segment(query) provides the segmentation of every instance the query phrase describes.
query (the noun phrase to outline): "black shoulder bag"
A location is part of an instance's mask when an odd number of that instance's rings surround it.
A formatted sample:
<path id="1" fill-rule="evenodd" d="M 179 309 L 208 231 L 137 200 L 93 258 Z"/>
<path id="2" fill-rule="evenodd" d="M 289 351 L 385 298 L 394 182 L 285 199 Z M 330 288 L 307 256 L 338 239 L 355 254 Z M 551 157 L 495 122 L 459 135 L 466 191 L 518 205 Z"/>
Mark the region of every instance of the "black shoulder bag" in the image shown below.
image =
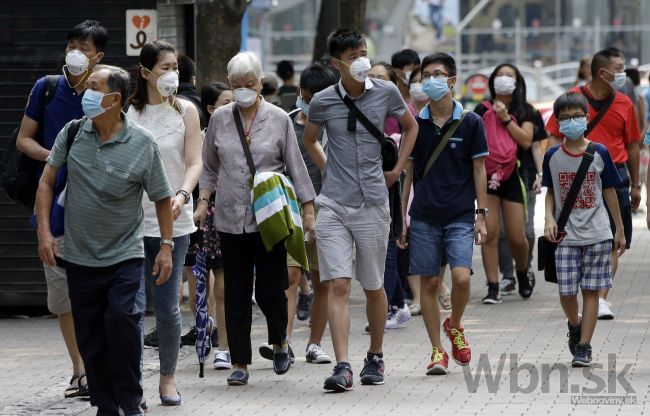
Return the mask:
<path id="1" fill-rule="evenodd" d="M 335 91 L 353 114 L 357 120 L 359 120 L 366 130 L 378 140 L 382 147 L 381 153 L 382 161 L 382 167 L 383 171 L 391 171 L 396 165 L 398 157 L 398 148 L 395 141 L 390 137 L 387 136 L 376 127 L 358 108 L 354 103 L 354 101 L 347 96 L 343 97 L 340 90 L 339 86 L 335 85 Z M 348 131 L 353 131 L 355 127 L 348 121 Z"/>
<path id="2" fill-rule="evenodd" d="M 354 119 L 348 118 L 348 131 L 354 131 L 356 124 L 356 120 L 359 120 L 366 130 L 378 140 L 381 145 L 382 169 L 384 172 L 393 170 L 397 162 L 399 150 L 396 143 L 392 138 L 387 136 L 376 127 L 356 106 L 353 100 L 347 96 L 343 97 L 340 90 L 339 86 L 335 85 L 334 89 L 338 95 L 354 116 Z M 389 205 L 391 218 L 390 231 L 390 236 L 396 239 L 400 238 L 403 226 L 401 204 L 401 191 L 398 180 L 394 186 L 389 189 Z"/>
<path id="3" fill-rule="evenodd" d="M 588 170 L 593 160 L 596 147 L 595 143 L 591 142 L 588 145 L 568 193 L 557 223 L 558 231 L 558 235 L 563 233 L 576 200 L 585 178 Z M 544 271 L 545 280 L 552 283 L 558 283 L 557 279 L 555 259 L 555 253 L 558 243 L 554 243 L 547 240 L 543 235 L 538 238 L 538 271 Z"/>

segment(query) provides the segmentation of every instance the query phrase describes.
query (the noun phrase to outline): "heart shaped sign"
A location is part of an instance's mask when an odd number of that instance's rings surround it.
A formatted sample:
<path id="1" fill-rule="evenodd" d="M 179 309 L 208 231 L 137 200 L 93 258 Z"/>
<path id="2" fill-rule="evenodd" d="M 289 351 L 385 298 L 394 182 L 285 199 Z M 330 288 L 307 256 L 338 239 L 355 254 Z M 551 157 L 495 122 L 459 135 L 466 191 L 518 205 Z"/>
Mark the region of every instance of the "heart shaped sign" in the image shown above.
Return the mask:
<path id="1" fill-rule="evenodd" d="M 150 23 L 151 21 L 150 16 L 144 15 L 146 16 L 139 16 L 135 15 L 137 16 L 133 16 L 132 21 L 134 25 L 137 29 L 142 30 L 146 28 Z"/>

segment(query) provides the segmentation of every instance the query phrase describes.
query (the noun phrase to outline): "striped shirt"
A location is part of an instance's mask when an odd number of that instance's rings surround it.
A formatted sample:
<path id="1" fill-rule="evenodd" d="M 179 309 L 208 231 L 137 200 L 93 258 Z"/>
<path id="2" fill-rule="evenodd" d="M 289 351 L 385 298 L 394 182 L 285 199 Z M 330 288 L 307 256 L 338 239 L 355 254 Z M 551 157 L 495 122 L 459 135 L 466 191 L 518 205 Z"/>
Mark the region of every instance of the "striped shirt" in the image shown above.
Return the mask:
<path id="1" fill-rule="evenodd" d="M 173 196 L 173 192 L 168 182 L 157 145 L 149 131 L 131 122 L 122 113 L 123 128 L 110 140 L 102 144 L 91 120 L 86 120 L 81 126 L 68 155 L 66 147 L 68 123 L 58 135 L 46 163 L 58 168 L 67 162 L 68 180 L 65 202 L 65 225 L 66 247 L 65 260 L 74 264 L 90 267 L 105 267 L 135 258 L 144 258 L 142 197 L 145 190 L 150 200 L 157 201 Z"/>

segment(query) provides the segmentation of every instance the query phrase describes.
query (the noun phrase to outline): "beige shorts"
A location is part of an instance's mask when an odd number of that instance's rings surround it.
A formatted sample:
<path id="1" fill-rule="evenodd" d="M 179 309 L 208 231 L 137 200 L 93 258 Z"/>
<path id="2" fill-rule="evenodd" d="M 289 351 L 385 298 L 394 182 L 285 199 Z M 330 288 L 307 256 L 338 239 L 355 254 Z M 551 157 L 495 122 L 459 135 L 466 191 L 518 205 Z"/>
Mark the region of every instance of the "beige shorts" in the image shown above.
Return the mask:
<path id="1" fill-rule="evenodd" d="M 56 266 L 50 266 L 43 264 L 44 271 L 47 287 L 47 302 L 49 311 L 53 314 L 60 315 L 71 312 L 71 306 L 68 293 L 67 276 L 64 268 Z M 59 253 L 60 257 L 64 257 L 64 241 L 62 236 L 55 239 L 58 243 Z"/>
<path id="2" fill-rule="evenodd" d="M 320 278 L 322 282 L 339 278 L 356 278 L 365 290 L 377 290 L 383 287 L 385 263 L 389 234 L 390 214 L 387 200 L 385 204 L 370 206 L 363 204 L 359 207 L 352 207 L 343 205 L 321 194 L 316 201 L 319 211 L 316 226 L 317 245 L 320 264 Z"/>
<path id="3" fill-rule="evenodd" d="M 317 248 L 315 240 L 310 242 L 306 242 L 306 248 L 307 258 L 309 262 L 310 271 L 319 271 L 319 264 L 318 259 Z M 287 252 L 287 267 L 295 267 L 302 268 L 302 266 Z"/>

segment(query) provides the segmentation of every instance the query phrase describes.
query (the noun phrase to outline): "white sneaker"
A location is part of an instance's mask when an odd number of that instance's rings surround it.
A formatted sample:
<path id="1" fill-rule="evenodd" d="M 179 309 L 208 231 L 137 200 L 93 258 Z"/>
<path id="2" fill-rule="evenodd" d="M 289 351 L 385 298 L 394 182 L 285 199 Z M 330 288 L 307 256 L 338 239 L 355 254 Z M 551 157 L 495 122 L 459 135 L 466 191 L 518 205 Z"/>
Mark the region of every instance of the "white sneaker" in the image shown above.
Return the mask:
<path id="1" fill-rule="evenodd" d="M 599 298 L 598 313 L 598 319 L 601 320 L 612 320 L 614 319 L 614 315 L 612 311 L 611 310 L 611 304 L 606 300 L 602 298 Z"/>
<path id="2" fill-rule="evenodd" d="M 231 357 L 229 351 L 215 351 L 215 358 L 213 364 L 214 370 L 221 370 L 232 369 Z"/>
<path id="3" fill-rule="evenodd" d="M 411 319 L 411 313 L 408 306 L 404 304 L 404 307 L 400 309 L 396 309 L 394 314 L 387 320 L 385 328 L 389 330 L 396 329 L 402 327 L 407 321 Z"/>
<path id="4" fill-rule="evenodd" d="M 309 344 L 306 349 L 306 362 L 311 363 L 318 364 L 331 363 L 331 359 L 323 350 L 320 345 L 316 344 Z"/>

